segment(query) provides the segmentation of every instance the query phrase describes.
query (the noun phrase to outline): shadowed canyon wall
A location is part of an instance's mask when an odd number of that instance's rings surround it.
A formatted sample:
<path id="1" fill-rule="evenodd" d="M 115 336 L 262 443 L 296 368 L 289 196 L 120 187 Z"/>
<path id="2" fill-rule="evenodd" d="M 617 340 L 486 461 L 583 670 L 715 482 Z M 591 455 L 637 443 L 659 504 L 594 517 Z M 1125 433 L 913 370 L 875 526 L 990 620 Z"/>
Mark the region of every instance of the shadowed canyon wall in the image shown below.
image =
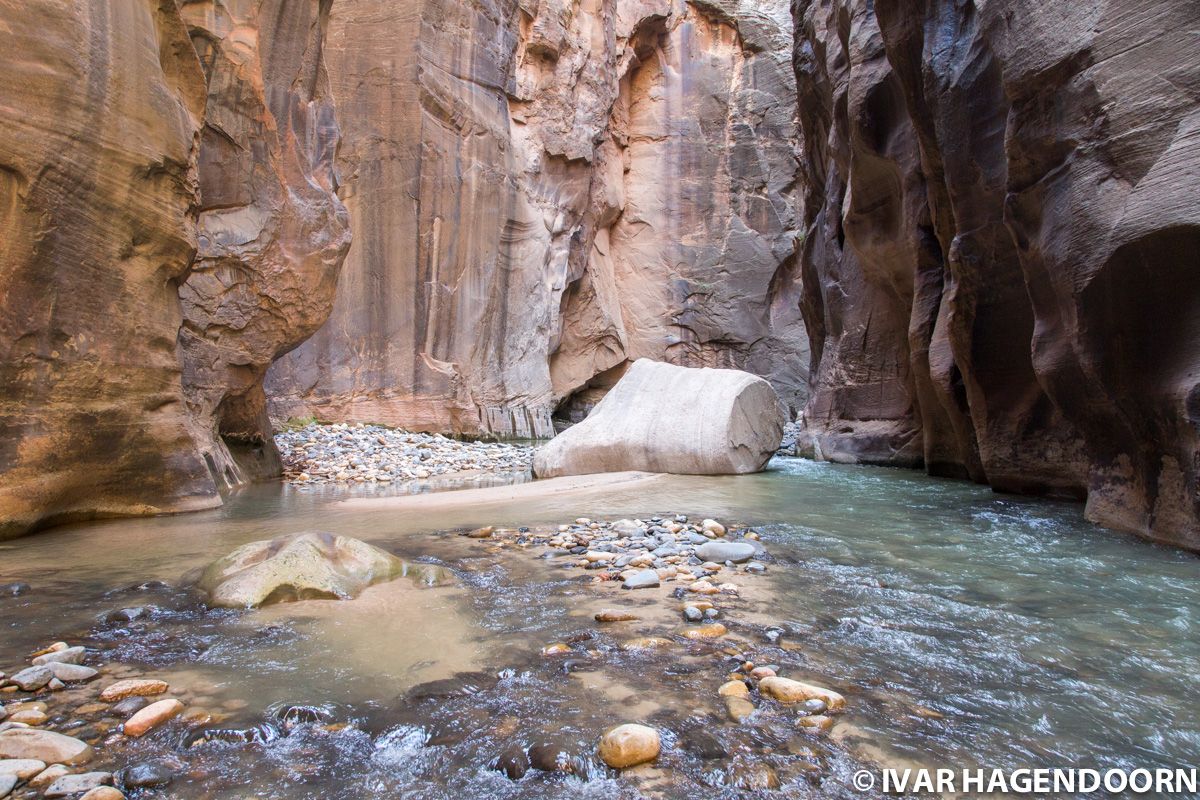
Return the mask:
<path id="1" fill-rule="evenodd" d="M 795 224 L 794 87 L 789 10 L 785 2 L 683 2 L 679 0 L 427 0 L 400 5 L 382 0 L 339 0 L 332 13 L 327 54 L 332 89 L 344 130 L 337 166 L 355 234 L 330 320 L 316 335 L 273 366 L 268 381 L 275 415 L 383 422 L 429 430 L 523 436 L 552 434 L 551 413 L 579 417 L 633 360 L 644 355 L 680 364 L 741 367 L 767 376 L 796 412 L 806 399 L 807 343 L 800 314 Z"/>
<path id="2" fill-rule="evenodd" d="M 339 134 L 322 57 L 330 0 L 205 0 L 185 4 L 182 9 L 207 79 L 208 101 L 200 135 L 198 249 L 193 267 L 179 292 L 185 319 L 178 338 L 183 359 L 183 383 L 198 446 L 222 487 L 280 472 L 262 385 L 268 365 L 316 331 L 330 314 L 340 268 L 350 243 L 349 216 L 336 194 L 333 160 Z"/>
<path id="3" fill-rule="evenodd" d="M 829 460 L 908 465 L 988 483 L 1001 490 L 1086 497 L 1089 519 L 1160 540 L 1200 549 L 1200 508 L 1197 503 L 1200 342 L 1200 63 L 1195 39 L 1200 6 L 1178 0 L 1086 3 L 797 0 L 795 55 L 803 149 L 803 303 L 813 354 L 813 394 L 805 411 L 802 447 Z"/>
<path id="4" fill-rule="evenodd" d="M 335 197 L 330 159 L 337 134 L 324 86 L 320 43 L 328 2 L 177 2 L 160 0 L 89 3 L 37 0 L 0 4 L 0 333 L 0 539 L 70 519 L 196 509 L 220 504 L 218 487 L 244 479 L 218 434 L 255 443 L 268 471 L 273 451 L 263 409 L 261 378 L 268 363 L 322 323 L 331 303 L 338 265 L 348 243 L 345 213 Z"/>

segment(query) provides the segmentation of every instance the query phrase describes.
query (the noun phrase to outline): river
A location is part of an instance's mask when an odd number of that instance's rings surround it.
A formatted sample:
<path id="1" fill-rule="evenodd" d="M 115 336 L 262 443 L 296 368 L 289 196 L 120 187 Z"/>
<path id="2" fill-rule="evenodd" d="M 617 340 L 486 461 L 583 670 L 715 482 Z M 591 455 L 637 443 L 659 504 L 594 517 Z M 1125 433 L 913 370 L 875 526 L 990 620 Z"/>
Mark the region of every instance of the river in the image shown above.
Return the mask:
<path id="1" fill-rule="evenodd" d="M 1089 525 L 1078 505 L 998 495 L 983 487 L 903 471 L 776 459 L 765 474 L 739 477 L 668 476 L 599 495 L 412 513 L 342 503 L 350 490 L 273 484 L 247 488 L 218 510 L 181 516 L 103 521 L 68 526 L 0 545 L 0 582 L 25 580 L 33 591 L 0 601 L 0 669 L 16 669 L 34 649 L 58 639 L 89 646 L 97 661 L 164 678 L 188 705 L 210 709 L 230 727 L 253 725 L 287 702 L 320 706 L 335 725 L 302 727 L 266 743 L 187 745 L 183 722 L 134 742 L 98 748 L 97 770 L 151 757 L 166 759 L 177 771 L 168 796 L 183 798 L 548 797 L 732 797 L 767 764 L 779 787 L 763 796 L 852 797 L 849 774 L 862 767 L 1183 767 L 1200 762 L 1200 641 L 1191 627 L 1200 605 L 1195 556 Z M 681 622 L 658 601 L 598 590 L 584 575 L 527 552 L 466 539 L 452 532 L 481 525 L 555 525 L 582 516 L 599 519 L 681 514 L 754 525 L 771 556 L 768 572 L 727 612 L 730 640 L 643 653 L 623 649 L 620 629 L 595 625 L 590 615 L 617 599 L 643 609 L 642 633 L 670 634 Z M 374 587 L 352 602 L 309 601 L 244 612 L 207 610 L 177 584 L 186 573 L 242 543 L 305 530 L 325 530 L 366 539 L 410 562 L 410 577 Z M 714 688 L 747 657 L 844 693 L 849 707 L 824 739 L 797 732 L 790 718 L 766 711 L 742 726 L 725 718 Z M 659 762 L 618 775 L 594 759 L 594 740 L 609 725 L 640 719 L 666 732 Z M 541 743 L 565 753 L 567 771 L 511 780 L 488 766 L 509 747 Z M 561 640 L 575 650 L 568 662 L 540 656 L 541 647 Z M 59 718 L 102 740 L 112 723 Z M 129 622 L 113 611 L 150 606 L 145 616 Z"/>

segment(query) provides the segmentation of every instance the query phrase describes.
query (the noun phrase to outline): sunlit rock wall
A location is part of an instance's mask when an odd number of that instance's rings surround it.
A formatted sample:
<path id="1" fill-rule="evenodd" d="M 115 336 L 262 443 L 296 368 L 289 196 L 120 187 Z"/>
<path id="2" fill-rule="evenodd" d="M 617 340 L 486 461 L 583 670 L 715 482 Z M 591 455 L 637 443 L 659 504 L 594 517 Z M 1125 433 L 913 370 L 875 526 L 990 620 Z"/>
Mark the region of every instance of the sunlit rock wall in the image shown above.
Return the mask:
<path id="1" fill-rule="evenodd" d="M 186 510 L 219 503 L 213 481 L 188 432 L 175 339 L 181 323 L 177 284 L 187 274 L 196 245 L 195 202 L 198 133 L 204 110 L 204 83 L 184 25 L 173 5 L 146 0 L 115 3 L 79 3 L 68 0 L 27 0 L 0 4 L 0 322 L 0 539 L 35 527 L 94 515 Z"/>
<path id="2" fill-rule="evenodd" d="M 1086 497 L 1089 519 L 1157 539 L 1200 549 L 1200 511 L 1197 494 L 1200 351 L 1200 53 L 1195 46 L 1200 6 L 1179 0 L 1069 4 L 876 0 L 797 1 L 795 54 L 804 158 L 804 308 L 812 343 L 815 391 L 805 412 L 807 450 L 826 459 L 924 466 L 935 474 L 969 477 L 1004 490 Z"/>
<path id="3" fill-rule="evenodd" d="M 578 416 L 639 356 L 685 364 L 744 368 L 768 377 L 794 411 L 804 403 L 808 347 L 800 317 L 795 212 L 795 90 L 790 65 L 790 21 L 785 3 L 584 0 L 416 2 L 400 6 L 380 0 L 345 0 L 332 10 L 327 55 L 332 89 L 344 130 L 337 166 L 354 233 L 331 319 L 316 335 L 272 367 L 268 385 L 275 415 L 391 423 L 411 428 L 502 435 L 549 435 L 553 412 Z"/>
<path id="4" fill-rule="evenodd" d="M 319 328 L 331 309 L 338 268 L 348 244 L 348 221 L 336 194 L 332 160 L 338 137 L 321 58 L 329 0 L 54 2 L 0 2 L 0 539 L 71 519 L 190 510 L 220 504 L 219 489 L 277 469 L 260 382 L 269 362 Z M 245 457 L 235 461 L 227 442 Z"/>

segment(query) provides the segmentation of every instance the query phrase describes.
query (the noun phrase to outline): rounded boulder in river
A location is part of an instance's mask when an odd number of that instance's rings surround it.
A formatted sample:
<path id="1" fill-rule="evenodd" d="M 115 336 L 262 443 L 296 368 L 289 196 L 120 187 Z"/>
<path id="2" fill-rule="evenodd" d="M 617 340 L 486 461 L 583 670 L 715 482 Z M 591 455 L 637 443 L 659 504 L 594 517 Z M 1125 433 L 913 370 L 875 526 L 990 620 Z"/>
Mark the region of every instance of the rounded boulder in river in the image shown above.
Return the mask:
<path id="1" fill-rule="evenodd" d="M 661 752 L 661 737 L 655 728 L 633 723 L 626 723 L 612 728 L 601 737 L 599 745 L 599 755 L 608 766 L 618 769 L 622 769 L 654 760 Z"/>

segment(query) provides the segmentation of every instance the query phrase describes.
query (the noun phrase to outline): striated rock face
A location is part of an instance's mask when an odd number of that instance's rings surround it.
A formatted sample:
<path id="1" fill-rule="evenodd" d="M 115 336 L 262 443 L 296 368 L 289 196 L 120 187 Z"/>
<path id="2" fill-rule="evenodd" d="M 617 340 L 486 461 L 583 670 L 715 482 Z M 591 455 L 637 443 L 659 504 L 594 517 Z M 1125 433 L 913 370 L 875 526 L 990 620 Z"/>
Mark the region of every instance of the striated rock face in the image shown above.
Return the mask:
<path id="1" fill-rule="evenodd" d="M 320 326 L 331 308 L 338 267 L 348 245 L 348 222 L 336 195 L 331 156 L 337 140 L 321 57 L 328 0 L 81 3 L 35 0 L 0 8 L 0 159 L 0 539 L 70 519 L 196 509 L 220 504 L 218 488 L 278 468 L 266 423 L 261 382 L 268 363 Z M 257 444 L 258 460 L 235 464 L 223 440 Z"/>
<path id="2" fill-rule="evenodd" d="M 744 368 L 769 378 L 794 411 L 804 402 L 808 357 L 800 314 L 793 189 L 797 167 L 793 151 L 795 102 L 789 11 L 785 2 L 646 0 L 424 0 L 400 5 L 382 0 L 340 0 L 332 11 L 327 59 L 344 138 L 337 161 L 356 244 L 347 259 L 331 319 L 314 337 L 275 364 L 268 379 L 274 414 L 382 422 L 430 430 L 507 435 L 550 435 L 552 412 L 579 419 L 635 358 L 646 356 L 685 365 Z"/>
<path id="3" fill-rule="evenodd" d="M 280 466 L 267 417 L 262 382 L 269 364 L 312 334 L 329 317 L 340 267 L 350 242 L 348 214 L 338 198 L 332 160 L 339 136 L 322 56 L 330 0 L 204 0 L 185 4 L 182 9 L 207 79 L 208 97 L 200 141 L 198 251 L 192 270 L 179 291 L 185 321 L 179 333 L 184 388 L 198 446 L 220 486 L 230 486 L 264 474 L 278 474 Z M 238 461 L 230 454 L 230 445 L 240 451 Z"/>
<path id="4" fill-rule="evenodd" d="M 212 480 L 187 431 L 175 340 L 181 321 L 176 285 L 186 276 L 195 248 L 196 151 L 204 104 L 204 84 L 186 30 L 172 3 L 137 0 L 111 4 L 31 0 L 0 4 L 0 226 L 0 539 L 35 527 L 93 515 L 185 510 L 219 503 Z"/>
<path id="5" fill-rule="evenodd" d="M 1180 0 L 1045 5 L 1029 1 L 974 3 L 839 0 L 825 4 L 796 0 L 796 63 L 804 153 L 804 313 L 812 343 L 814 392 L 804 415 L 809 450 L 829 459 L 924 466 L 931 472 L 983 481 L 1003 490 L 1086 497 L 1089 519 L 1160 540 L 1200 549 L 1200 510 L 1197 505 L 1197 375 L 1200 368 L 1200 273 L 1195 268 L 1200 235 L 1200 61 L 1192 40 L 1200 9 Z"/>
<path id="6" fill-rule="evenodd" d="M 640 358 L 609 393 L 600 401 L 587 418 L 536 450 L 532 471 L 539 478 L 631 470 L 683 474 L 743 474 L 761 471 L 779 446 L 785 418 L 777 395 L 768 382 L 748 373 L 735 370 L 681 367 Z"/>

